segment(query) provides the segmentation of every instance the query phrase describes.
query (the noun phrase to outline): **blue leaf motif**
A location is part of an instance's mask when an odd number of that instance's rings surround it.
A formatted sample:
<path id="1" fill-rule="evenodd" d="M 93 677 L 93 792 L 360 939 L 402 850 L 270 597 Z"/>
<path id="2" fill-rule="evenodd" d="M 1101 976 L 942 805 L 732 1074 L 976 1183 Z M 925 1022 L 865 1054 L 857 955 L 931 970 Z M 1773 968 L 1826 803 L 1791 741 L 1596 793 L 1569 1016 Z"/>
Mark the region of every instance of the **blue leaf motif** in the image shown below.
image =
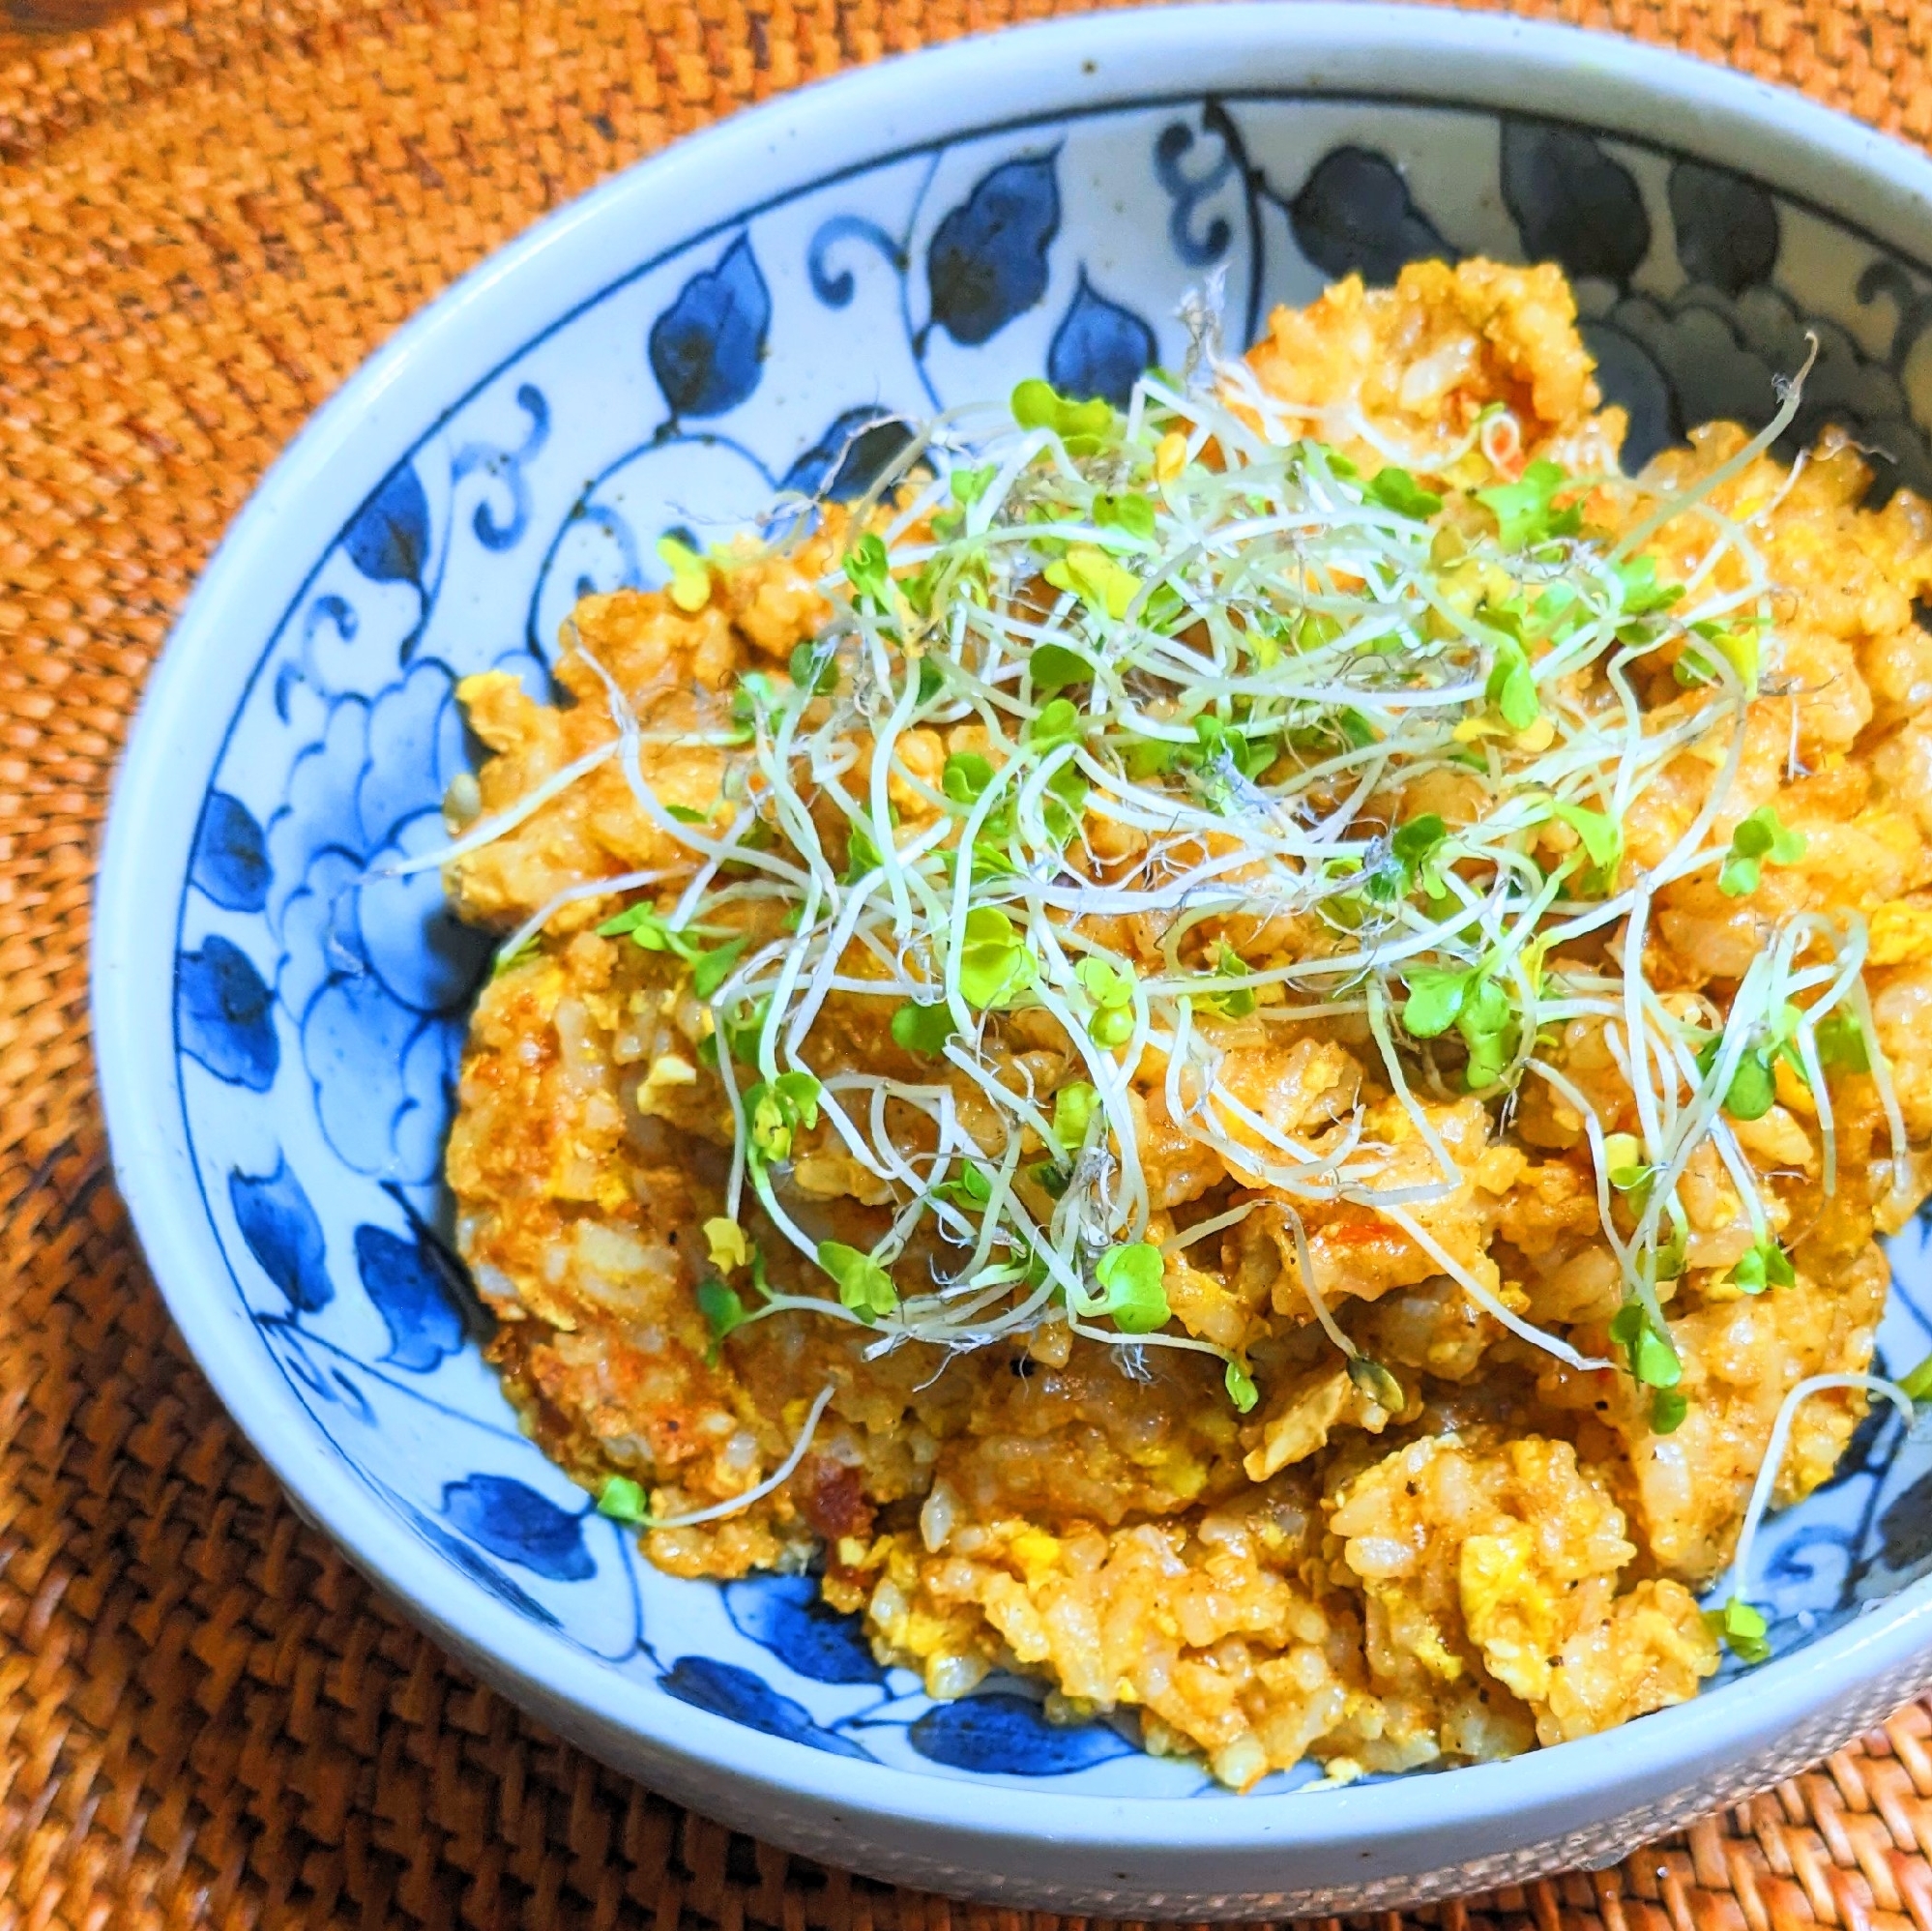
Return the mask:
<path id="1" fill-rule="evenodd" d="M 265 905 L 272 877 L 262 829 L 250 812 L 234 797 L 219 790 L 210 793 L 203 810 L 191 865 L 191 881 L 216 903 L 232 911 L 256 912 Z"/>
<path id="2" fill-rule="evenodd" d="M 1052 339 L 1047 360 L 1047 377 L 1061 393 L 1081 399 L 1103 397 L 1120 409 L 1127 406 L 1134 382 L 1157 358 L 1154 331 L 1139 315 L 1097 293 L 1082 269 L 1073 298 Z"/>
<path id="3" fill-rule="evenodd" d="M 662 1688 L 680 1700 L 770 1735 L 836 1754 L 865 1759 L 870 1754 L 850 1739 L 819 1727 L 801 1704 L 773 1690 L 764 1681 L 746 1668 L 699 1655 L 686 1655 L 659 1679 Z"/>
<path id="4" fill-rule="evenodd" d="M 687 281 L 672 306 L 656 319 L 648 336 L 650 365 L 674 417 L 716 417 L 742 403 L 755 390 L 761 373 L 771 315 L 770 293 L 746 237 L 739 237 L 714 270 L 698 272 Z"/>
<path id="5" fill-rule="evenodd" d="M 1883 1559 L 1888 1568 L 1902 1571 L 1932 1554 L 1932 1470 L 1917 1478 L 1888 1504 L 1878 1522 Z"/>
<path id="6" fill-rule="evenodd" d="M 795 1672 L 815 1681 L 835 1683 L 877 1682 L 885 1674 L 865 1642 L 857 1616 L 839 1614 L 826 1603 L 813 1577 L 767 1575 L 727 1584 L 724 1591 L 725 1608 L 735 1627 L 749 1640 L 770 1651 Z"/>
<path id="7" fill-rule="evenodd" d="M 842 412 L 811 447 L 800 454 L 782 480 L 781 488 L 806 495 L 821 495 L 836 502 L 849 502 L 864 494 L 913 438 L 907 423 L 875 407 L 857 407 Z"/>
<path id="8" fill-rule="evenodd" d="M 1625 408 L 1628 422 L 1623 448 L 1623 462 L 1631 475 L 1641 470 L 1657 453 L 1683 440 L 1676 400 L 1667 378 L 1644 346 L 1608 321 L 1585 320 L 1579 323 L 1579 334 L 1596 365 L 1595 373 L 1605 402 Z"/>
<path id="9" fill-rule="evenodd" d="M 259 1265 L 296 1311 L 314 1312 L 330 1304 L 335 1291 L 328 1274 L 324 1238 L 320 1222 L 299 1181 L 279 1155 L 272 1174 L 251 1176 L 231 1170 L 228 1185 L 230 1205 L 246 1243 Z"/>
<path id="10" fill-rule="evenodd" d="M 1556 260 L 1571 278 L 1599 277 L 1623 283 L 1645 258 L 1651 244 L 1651 225 L 1640 190 L 1632 175 L 1590 135 L 1572 129 L 1532 120 L 1505 120 L 1502 136 L 1502 184 L 1505 202 L 1521 237 L 1527 257 L 1534 261 Z"/>
<path id="11" fill-rule="evenodd" d="M 583 1541 L 581 1517 L 561 1508 L 518 1479 L 477 1473 L 464 1481 L 446 1484 L 442 1498 L 443 1514 L 454 1524 L 488 1551 L 554 1581 L 582 1581 L 595 1575 L 595 1565 Z"/>
<path id="12" fill-rule="evenodd" d="M 907 1735 L 914 1747 L 928 1759 L 960 1770 L 993 1774 L 1056 1775 L 1087 1768 L 1131 1752 L 1132 1746 L 1113 1730 L 1096 1722 L 1072 1727 L 1048 1724 L 1037 1703 L 1011 1693 L 995 1692 L 937 1705 L 913 1722 Z"/>
<path id="13" fill-rule="evenodd" d="M 1317 163 L 1288 210 L 1298 248 L 1310 262 L 1333 278 L 1359 273 L 1372 285 L 1391 283 L 1406 264 L 1424 258 L 1457 259 L 1456 252 L 1415 205 L 1402 173 L 1383 154 L 1346 144 L 1329 153 Z"/>
<path id="14" fill-rule="evenodd" d="M 422 589 L 430 543 L 428 504 L 413 464 L 406 460 L 396 466 L 356 512 L 341 540 L 355 567 L 365 577 L 376 582 L 408 582 Z"/>
<path id="15" fill-rule="evenodd" d="M 458 483 L 478 470 L 503 486 L 508 498 L 509 517 L 500 520 L 488 500 L 478 505 L 471 523 L 478 539 L 486 548 L 499 553 L 517 544 L 527 527 L 530 511 L 530 492 L 523 467 L 537 458 L 547 444 L 551 418 L 545 397 L 534 384 L 524 383 L 515 391 L 515 401 L 530 423 L 522 443 L 510 451 L 480 443 L 466 445 L 452 461 L 452 480 Z"/>
<path id="16" fill-rule="evenodd" d="M 444 1273 L 445 1258 L 420 1239 L 404 1239 L 379 1226 L 364 1223 L 355 1230 L 354 1244 L 359 1275 L 370 1301 L 382 1317 L 392 1338 L 387 1360 L 413 1372 L 427 1372 L 462 1346 L 465 1336 L 464 1321 Z"/>
<path id="17" fill-rule="evenodd" d="M 1676 234 L 1676 248 L 1680 263 L 1691 279 L 1711 284 L 1733 296 L 1771 278 L 1780 249 L 1780 224 L 1776 202 L 1758 183 L 1733 172 L 1685 159 L 1673 163 L 1668 183 L 1668 199 Z"/>
<path id="18" fill-rule="evenodd" d="M 962 345 L 975 346 L 987 340 L 1010 321 L 1040 301 L 1048 283 L 1047 255 L 1062 219 L 1054 154 L 1006 161 L 983 176 L 964 202 L 948 213 L 936 228 L 926 252 L 931 326 L 942 326 Z"/>
<path id="19" fill-rule="evenodd" d="M 183 951 L 176 963 L 176 1023 L 183 1048 L 220 1079 L 265 1094 L 273 1086 L 280 1054 L 274 1022 L 272 994 L 247 953 L 219 934 L 209 934 L 199 951 Z"/>
<path id="20" fill-rule="evenodd" d="M 515 1582 L 432 1517 L 404 1504 L 410 1517 L 424 1538 L 449 1558 L 459 1568 L 491 1595 L 532 1620 L 552 1628 L 561 1626 L 557 1616 Z"/>

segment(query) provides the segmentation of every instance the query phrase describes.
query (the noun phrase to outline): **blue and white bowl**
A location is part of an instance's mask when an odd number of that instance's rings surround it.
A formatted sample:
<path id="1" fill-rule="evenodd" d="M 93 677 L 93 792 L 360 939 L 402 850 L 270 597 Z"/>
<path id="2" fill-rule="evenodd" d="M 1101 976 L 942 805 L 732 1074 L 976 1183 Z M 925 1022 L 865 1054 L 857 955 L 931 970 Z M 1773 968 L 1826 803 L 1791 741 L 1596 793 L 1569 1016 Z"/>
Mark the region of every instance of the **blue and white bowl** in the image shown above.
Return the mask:
<path id="1" fill-rule="evenodd" d="M 1775 1523 L 1757 1594 L 1774 1607 L 1775 1661 L 1623 1730 L 1508 1763 L 1313 1791 L 1282 1776 L 1239 1799 L 1108 1726 L 1049 1727 L 1026 1682 L 935 1706 L 793 1577 L 705 1585 L 662 1577 L 527 1440 L 480 1357 L 463 1281 L 441 1235 L 440 1151 L 482 943 L 447 917 L 434 874 L 357 889 L 370 864 L 440 840 L 439 799 L 471 755 L 452 690 L 463 674 L 505 665 L 543 690 L 559 621 L 582 592 L 653 580 L 660 533 L 729 534 L 787 484 L 852 492 L 901 434 L 885 419 L 1004 395 L 1021 376 L 1119 396 L 1147 361 L 1178 359 L 1183 293 L 1220 277 L 1232 336 L 1351 269 L 1386 280 L 1409 258 L 1471 252 L 1564 264 L 1637 458 L 1712 415 L 1762 419 L 1811 331 L 1822 343 L 1799 434 L 1833 418 L 1892 456 L 1885 480 L 1932 484 L 1932 163 L 1792 96 L 1639 46 L 1518 22 L 1375 6 L 1238 6 L 1086 18 L 981 41 L 857 73 L 746 115 L 614 180 L 486 263 L 398 336 L 317 418 L 258 491 L 209 571 L 155 675 L 116 793 L 97 910 L 94 1017 L 118 1176 L 171 1309 L 218 1390 L 308 1517 L 486 1678 L 599 1755 L 703 1810 L 817 1856 L 934 1887 L 1069 1911 L 1188 1917 L 1380 1908 L 1614 1858 L 1654 1832 L 1788 1774 L 1932 1678 L 1932 1453 L 1875 1414 L 1831 1485 Z M 1895 1368 L 1932 1346 L 1932 1258 L 1917 1226 L 1894 1244 L 1897 1285 L 1882 1343 Z"/>

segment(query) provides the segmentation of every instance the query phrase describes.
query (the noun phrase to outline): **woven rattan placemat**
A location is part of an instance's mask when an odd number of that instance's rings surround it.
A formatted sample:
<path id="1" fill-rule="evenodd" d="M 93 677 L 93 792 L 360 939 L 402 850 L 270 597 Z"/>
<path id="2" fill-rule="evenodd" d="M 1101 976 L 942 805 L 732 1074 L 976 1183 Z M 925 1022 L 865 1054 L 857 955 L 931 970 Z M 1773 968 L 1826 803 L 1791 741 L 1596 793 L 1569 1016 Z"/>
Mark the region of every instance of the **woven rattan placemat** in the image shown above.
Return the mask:
<path id="1" fill-rule="evenodd" d="M 701 122 L 840 66 L 1051 8 L 975 0 L 198 0 L 107 21 L 102 0 L 0 0 L 0 1928 L 467 1926 L 495 1931 L 645 1925 L 942 1931 L 956 1917 L 1017 1931 L 1016 1915 L 960 1907 L 814 1867 L 683 1813 L 562 1744 L 443 1657 L 295 1517 L 185 1355 L 135 1253 L 109 1178 L 86 1035 L 87 891 L 112 767 L 145 670 L 220 530 L 299 424 L 406 314 L 544 211 Z M 1932 1711 L 1918 1705 L 1817 1772 L 1611 1870 L 1420 1914 L 1458 1930 L 1468 1919 L 1730 1931 L 1814 1923 L 1932 1926 Z M 1720 0 L 1563 1 L 1537 10 L 1669 42 L 1800 86 L 1892 132 L 1932 137 L 1931 5 Z"/>

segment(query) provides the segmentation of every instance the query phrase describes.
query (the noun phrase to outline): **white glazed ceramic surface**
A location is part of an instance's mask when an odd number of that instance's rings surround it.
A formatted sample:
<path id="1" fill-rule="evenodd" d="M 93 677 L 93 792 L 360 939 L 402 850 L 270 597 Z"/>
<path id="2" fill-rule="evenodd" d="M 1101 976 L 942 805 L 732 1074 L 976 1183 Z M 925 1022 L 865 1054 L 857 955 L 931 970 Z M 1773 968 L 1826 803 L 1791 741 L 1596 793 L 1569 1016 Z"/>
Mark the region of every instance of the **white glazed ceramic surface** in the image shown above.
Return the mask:
<path id="1" fill-rule="evenodd" d="M 440 1236 L 439 1154 L 480 946 L 443 914 L 435 878 L 360 888 L 369 864 L 439 840 L 438 799 L 469 752 L 451 692 L 461 674 L 504 664 L 542 690 L 558 621 L 582 591 L 651 579 L 660 533 L 728 534 L 784 483 L 850 490 L 900 433 L 876 420 L 1004 394 L 1022 375 L 1119 395 L 1148 360 L 1178 358 L 1183 292 L 1220 277 L 1232 333 L 1355 267 L 1381 280 L 1415 256 L 1478 252 L 1564 262 L 1639 454 L 1712 414 L 1762 418 L 1811 330 L 1822 341 L 1801 430 L 1841 420 L 1917 484 L 1930 481 L 1932 168 L 1917 156 L 1783 94 L 1636 46 L 1498 19 L 1368 7 L 1227 8 L 1081 18 L 859 73 L 748 115 L 618 178 L 484 265 L 397 337 L 317 419 L 259 490 L 211 568 L 155 676 L 115 799 L 97 916 L 95 1018 L 118 1176 L 170 1306 L 219 1391 L 309 1517 L 489 1680 L 608 1760 L 730 1822 L 870 1872 L 1012 1902 L 1135 1916 L 1280 1915 L 1397 1904 L 1595 1860 L 1813 1759 L 1932 1676 L 1932 1455 L 1874 1416 L 1831 1486 L 1775 1524 L 1754 1593 L 1773 1608 L 1777 1661 L 1623 1731 L 1512 1763 L 1329 1790 L 1284 1776 L 1235 1799 L 1188 1764 L 1140 1755 L 1129 1725 L 1053 1729 L 1023 1682 L 935 1707 L 791 1578 L 702 1585 L 660 1577 L 521 1436 L 477 1348 L 464 1283 Z M 1917 1225 L 1893 1248 L 1899 1283 L 1881 1346 L 1898 1366 L 1932 1338 L 1932 1261 Z"/>

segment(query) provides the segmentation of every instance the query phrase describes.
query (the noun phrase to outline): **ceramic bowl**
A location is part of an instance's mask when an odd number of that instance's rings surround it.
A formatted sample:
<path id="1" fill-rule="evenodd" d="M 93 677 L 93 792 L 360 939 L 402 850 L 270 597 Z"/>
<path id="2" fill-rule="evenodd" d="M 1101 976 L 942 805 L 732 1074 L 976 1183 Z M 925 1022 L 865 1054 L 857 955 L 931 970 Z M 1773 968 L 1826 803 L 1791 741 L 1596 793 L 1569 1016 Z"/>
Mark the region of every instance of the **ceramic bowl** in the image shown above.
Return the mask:
<path id="1" fill-rule="evenodd" d="M 1178 357 L 1183 293 L 1216 277 L 1233 335 L 1350 270 L 1385 281 L 1408 259 L 1471 252 L 1563 263 L 1638 458 L 1709 416 L 1763 419 L 1812 333 L 1822 345 L 1797 435 L 1835 419 L 1890 455 L 1884 481 L 1932 483 L 1932 164 L 1794 96 L 1635 45 L 1507 20 L 1373 7 L 1235 7 L 1102 15 L 981 40 L 853 74 L 740 117 L 620 176 L 491 259 L 401 333 L 320 413 L 238 518 L 156 671 L 115 796 L 97 912 L 95 1016 L 117 1174 L 170 1307 L 215 1387 L 308 1518 L 481 1674 L 602 1758 L 743 1829 L 891 1878 L 1009 1902 L 1125 1916 L 1278 1916 L 1396 1905 L 1600 1860 L 1816 1758 L 1931 1678 L 1932 1455 L 1875 1415 L 1830 1486 L 1774 1524 L 1757 1592 L 1773 1608 L 1775 1661 L 1623 1730 L 1511 1762 L 1332 1789 L 1282 1776 L 1235 1798 L 1189 1762 L 1141 1755 L 1128 1726 L 1051 1727 L 1024 1682 L 936 1706 L 793 1577 L 701 1585 L 660 1576 L 521 1435 L 478 1349 L 461 1274 L 443 1240 L 438 1166 L 465 1017 L 484 953 L 445 913 L 435 876 L 358 887 L 367 866 L 439 841 L 438 800 L 471 753 L 452 692 L 462 674 L 500 664 L 543 689 L 560 620 L 581 592 L 653 580 L 659 535 L 724 536 L 786 484 L 851 493 L 903 433 L 876 419 L 1003 395 L 1022 376 L 1120 396 L 1145 363 Z M 1908 1364 L 1932 1342 L 1932 1263 L 1917 1226 L 1898 1241 L 1885 1357 Z"/>

